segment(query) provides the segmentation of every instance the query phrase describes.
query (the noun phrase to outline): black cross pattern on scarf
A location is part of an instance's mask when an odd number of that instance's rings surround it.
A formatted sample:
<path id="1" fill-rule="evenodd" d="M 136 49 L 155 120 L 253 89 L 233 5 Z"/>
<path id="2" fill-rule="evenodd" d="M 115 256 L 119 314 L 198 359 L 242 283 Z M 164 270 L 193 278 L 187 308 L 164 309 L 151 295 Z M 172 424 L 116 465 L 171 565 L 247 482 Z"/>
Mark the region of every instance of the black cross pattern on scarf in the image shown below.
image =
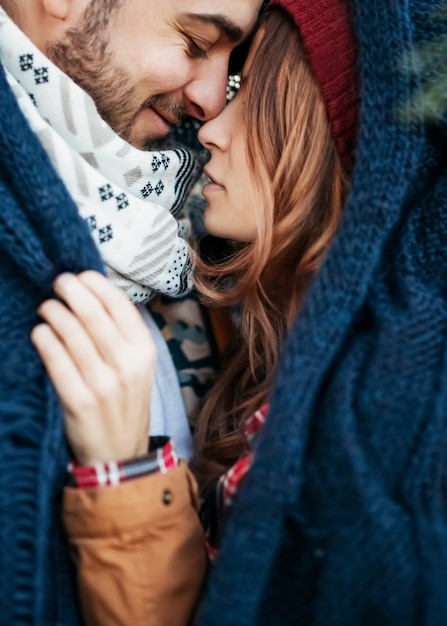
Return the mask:
<path id="1" fill-rule="evenodd" d="M 148 182 L 142 190 L 141 188 L 141 192 L 140 192 L 143 197 L 144 198 L 148 198 L 154 190 L 150 182 Z"/>
<path id="2" fill-rule="evenodd" d="M 19 62 L 21 71 L 27 71 L 33 68 L 33 64 L 34 60 L 33 58 L 33 54 L 29 53 L 18 56 L 20 57 L 19 58 Z"/>
<path id="3" fill-rule="evenodd" d="M 87 217 L 86 220 L 85 220 L 90 232 L 94 231 L 97 227 L 97 221 L 95 216 L 94 215 Z"/>
<path id="4" fill-rule="evenodd" d="M 101 244 L 107 242 L 113 238 L 113 230 L 111 224 L 99 229 L 98 233 L 99 235 L 99 241 Z"/>
<path id="5" fill-rule="evenodd" d="M 155 173 L 161 167 L 162 163 L 160 159 L 159 159 L 155 154 L 152 159 L 152 171 Z"/>
<path id="6" fill-rule="evenodd" d="M 110 184 L 107 184 L 99 188 L 99 192 L 101 200 L 103 202 L 108 200 L 114 196 L 112 188 Z"/>
<path id="7" fill-rule="evenodd" d="M 152 159 L 152 170 L 154 173 L 158 171 L 161 166 L 163 166 L 166 172 L 167 168 L 168 169 L 170 162 L 170 157 L 164 154 L 162 154 L 160 158 L 158 156 L 154 155 Z"/>
<path id="8" fill-rule="evenodd" d="M 37 85 L 47 83 L 49 82 L 49 71 L 47 67 L 43 67 L 39 68 L 35 68 L 34 70 L 34 74 L 35 82 Z"/>
<path id="9" fill-rule="evenodd" d="M 117 196 L 116 195 L 117 208 L 118 210 L 122 210 L 128 207 L 129 205 L 129 201 L 127 195 L 124 193 L 122 193 Z"/>
<path id="10" fill-rule="evenodd" d="M 155 191 L 158 196 L 160 196 L 164 189 L 164 185 L 161 180 L 160 180 L 155 187 Z"/>

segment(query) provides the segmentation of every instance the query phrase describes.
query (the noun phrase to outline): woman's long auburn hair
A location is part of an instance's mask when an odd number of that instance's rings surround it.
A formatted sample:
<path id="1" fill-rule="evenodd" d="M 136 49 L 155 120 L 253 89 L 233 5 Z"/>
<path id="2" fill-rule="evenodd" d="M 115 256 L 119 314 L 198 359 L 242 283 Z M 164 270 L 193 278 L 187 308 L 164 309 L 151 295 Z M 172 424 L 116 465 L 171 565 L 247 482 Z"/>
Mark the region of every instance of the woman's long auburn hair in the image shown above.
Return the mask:
<path id="1" fill-rule="evenodd" d="M 288 327 L 298 310 L 311 280 L 321 265 L 338 225 L 347 190 L 347 183 L 335 146 L 322 95 L 310 68 L 299 33 L 292 19 L 283 9 L 276 7 L 266 12 L 261 26 L 265 31 L 243 87 L 244 91 L 248 162 L 258 180 L 262 199 L 258 213 L 258 237 L 252 244 L 236 244 L 233 255 L 215 265 L 197 259 L 196 286 L 206 304 L 221 306 L 238 305 L 240 312 L 240 327 L 217 380 L 208 395 L 198 420 L 196 431 L 196 452 L 191 464 L 202 491 L 215 482 L 221 474 L 237 460 L 245 449 L 244 423 L 268 398 Z"/>

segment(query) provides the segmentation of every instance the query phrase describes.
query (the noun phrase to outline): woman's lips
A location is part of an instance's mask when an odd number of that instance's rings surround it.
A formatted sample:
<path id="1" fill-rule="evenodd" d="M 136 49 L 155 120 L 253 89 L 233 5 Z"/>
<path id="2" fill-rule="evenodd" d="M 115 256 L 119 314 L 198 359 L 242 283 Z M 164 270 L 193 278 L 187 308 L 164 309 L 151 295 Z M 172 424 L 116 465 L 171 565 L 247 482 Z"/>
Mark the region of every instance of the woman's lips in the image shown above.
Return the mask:
<path id="1" fill-rule="evenodd" d="M 204 174 L 208 180 L 208 181 L 205 186 L 214 185 L 218 187 L 223 188 L 223 185 L 219 182 L 211 175 L 209 171 L 205 169 L 204 172 Z"/>

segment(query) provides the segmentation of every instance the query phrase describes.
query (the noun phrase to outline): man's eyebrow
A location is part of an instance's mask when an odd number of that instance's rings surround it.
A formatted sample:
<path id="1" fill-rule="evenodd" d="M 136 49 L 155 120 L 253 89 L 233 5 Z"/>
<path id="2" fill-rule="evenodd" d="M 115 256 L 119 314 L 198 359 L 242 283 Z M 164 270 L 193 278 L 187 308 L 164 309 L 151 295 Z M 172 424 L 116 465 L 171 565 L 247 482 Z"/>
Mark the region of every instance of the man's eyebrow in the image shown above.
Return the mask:
<path id="1" fill-rule="evenodd" d="M 210 24 L 214 26 L 219 30 L 232 42 L 238 42 L 242 40 L 244 36 L 243 30 L 234 22 L 229 18 L 221 14 L 184 13 L 184 17 L 190 20 L 199 22 L 203 24 Z"/>

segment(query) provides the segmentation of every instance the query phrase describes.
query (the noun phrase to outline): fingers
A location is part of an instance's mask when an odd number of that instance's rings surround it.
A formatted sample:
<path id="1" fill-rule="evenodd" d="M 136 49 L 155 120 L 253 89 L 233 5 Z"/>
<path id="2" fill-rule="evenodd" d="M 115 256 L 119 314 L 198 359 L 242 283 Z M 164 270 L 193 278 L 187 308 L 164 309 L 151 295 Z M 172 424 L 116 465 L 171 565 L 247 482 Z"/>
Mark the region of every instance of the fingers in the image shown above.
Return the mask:
<path id="1" fill-rule="evenodd" d="M 86 272 L 78 276 L 60 275 L 54 285 L 55 292 L 66 304 L 53 298 L 43 302 L 38 311 L 45 323 L 34 327 L 31 338 L 64 405 L 66 433 L 76 457 L 86 463 L 94 459 L 118 460 L 139 451 L 147 444 L 150 400 L 155 368 L 156 350 L 149 332 L 139 313 L 122 292 L 101 275 L 93 272 Z"/>
<path id="2" fill-rule="evenodd" d="M 129 302 L 123 292 L 113 285 L 110 281 L 100 274 L 90 271 L 76 276 L 69 274 L 62 274 L 55 280 L 54 287 L 55 291 L 68 305 L 76 318 L 86 331 L 106 362 L 118 366 L 124 354 L 125 344 L 129 341 L 133 346 L 150 351 L 154 349 L 150 334 L 135 306 Z M 73 343 L 65 332 L 63 336 L 64 341 Z M 45 316 L 44 305 L 39 312 Z M 60 334 L 61 329 L 54 328 Z"/>
<path id="3" fill-rule="evenodd" d="M 141 316 L 136 308 L 128 299 L 122 290 L 113 285 L 110 280 L 98 272 L 92 271 L 85 271 L 76 277 L 80 284 L 77 288 L 78 297 L 81 296 L 81 291 L 80 286 L 86 288 L 90 293 L 105 310 L 113 321 L 115 327 L 122 335 L 127 340 L 138 345 L 141 340 L 141 333 L 145 332 L 149 334 Z M 67 275 L 63 274 L 55 280 L 55 289 L 58 294 L 65 299 L 70 306 L 79 304 L 76 294 L 70 288 L 70 293 L 65 294 L 66 290 L 63 287 L 69 283 L 65 281 Z M 82 292 L 82 297 L 86 298 L 86 294 Z M 70 298 L 70 301 L 66 299 L 66 295 Z M 69 280 L 73 275 L 69 275 Z"/>
<path id="4" fill-rule="evenodd" d="M 98 462 L 111 462 L 142 455 L 147 451 L 147 440 L 149 429 L 149 420 L 150 386 L 148 381 L 138 382 L 138 377 L 134 379 L 129 390 L 122 388 L 113 373 L 104 380 L 101 389 L 91 389 L 76 366 L 70 354 L 59 338 L 47 324 L 39 324 L 32 330 L 31 339 L 47 370 L 49 376 L 59 396 L 65 415 L 65 431 L 74 455 L 78 462 L 84 465 L 91 465 Z"/>
<path id="5" fill-rule="evenodd" d="M 66 344 L 74 347 L 73 357 L 77 352 L 72 333 L 77 331 L 85 345 L 86 341 L 85 333 L 80 332 L 81 325 L 92 339 L 103 358 L 108 362 L 116 362 L 114 348 L 118 350 L 123 338 L 118 328 L 102 305 L 102 303 L 90 289 L 86 288 L 76 276 L 71 274 L 62 274 L 54 282 L 54 290 L 67 304 L 73 315 L 63 315 L 61 309 L 56 310 L 55 301 L 44 302 L 39 309 L 39 314 L 52 325 L 53 328 Z"/>
<path id="6" fill-rule="evenodd" d="M 52 337 L 49 346 L 50 351 L 48 358 L 56 361 L 60 356 L 65 364 L 68 357 L 83 379 L 91 388 L 101 388 L 109 372 L 109 365 L 121 357 L 118 353 L 106 361 L 95 340 L 95 332 L 90 333 L 76 316 L 62 303 L 56 300 L 47 300 L 38 309 L 39 315 L 46 321 Z M 119 352 L 122 348 L 120 342 L 112 334 L 110 347 L 108 351 L 110 356 L 114 351 Z"/>
<path id="7" fill-rule="evenodd" d="M 77 406 L 91 401 L 91 394 L 82 377 L 79 370 L 76 366 L 63 344 L 49 326 L 45 324 L 39 324 L 31 331 L 31 340 L 39 354 L 44 364 L 50 378 L 59 395 L 62 405 L 70 412 L 74 412 Z"/>
<path id="8" fill-rule="evenodd" d="M 134 385 L 137 378 L 147 374 L 150 382 L 155 367 L 156 349 L 148 329 L 134 305 L 129 302 L 123 292 L 110 283 L 105 277 L 96 272 L 89 271 L 77 276 L 69 274 L 61 274 L 54 283 L 55 292 L 64 300 L 70 308 L 55 300 L 47 300 L 39 307 L 38 312 L 51 328 L 53 336 L 57 339 L 87 385 L 98 394 L 101 389 L 108 388 L 111 380 L 119 380 L 124 386 Z"/>

